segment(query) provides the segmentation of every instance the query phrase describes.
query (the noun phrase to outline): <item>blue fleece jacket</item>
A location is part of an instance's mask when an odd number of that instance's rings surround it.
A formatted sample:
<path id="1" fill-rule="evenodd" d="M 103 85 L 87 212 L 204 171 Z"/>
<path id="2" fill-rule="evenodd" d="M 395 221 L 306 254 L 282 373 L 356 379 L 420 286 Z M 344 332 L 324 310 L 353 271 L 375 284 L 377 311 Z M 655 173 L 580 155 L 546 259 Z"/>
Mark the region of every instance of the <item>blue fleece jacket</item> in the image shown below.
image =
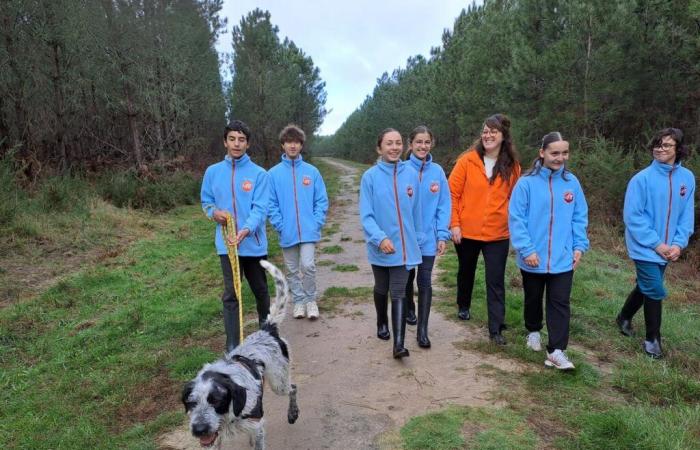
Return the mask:
<path id="1" fill-rule="evenodd" d="M 389 163 L 380 160 L 364 173 L 361 180 L 359 208 L 361 221 L 365 236 L 369 264 L 388 267 L 405 266 L 410 269 L 422 262 L 420 247 L 422 240 L 418 174 L 407 162 Z M 396 251 L 392 254 L 385 254 L 378 248 L 384 238 L 390 238 Z"/>
<path id="2" fill-rule="evenodd" d="M 511 243 L 518 253 L 517 264 L 524 271 L 535 273 L 563 273 L 573 269 L 573 254 L 575 250 L 588 251 L 589 241 L 587 235 L 588 209 L 585 197 L 579 181 L 572 173 L 567 171 L 563 178 L 564 167 L 556 171 L 539 165 L 533 174 L 522 176 L 516 183 L 509 203 L 509 229 L 511 236 Z M 541 264 L 535 268 L 525 265 L 523 259 L 537 252 Z"/>
<path id="3" fill-rule="evenodd" d="M 686 247 L 694 228 L 694 209 L 695 179 L 693 173 L 678 163 L 672 166 L 654 160 L 649 166 L 636 174 L 629 182 L 626 191 L 623 215 L 625 226 L 625 237 L 629 256 L 634 260 L 653 262 L 663 264 L 668 263 L 654 250 L 659 244 L 676 245 L 682 249 Z"/>
<path id="4" fill-rule="evenodd" d="M 416 158 L 412 152 L 408 160 L 418 173 L 419 185 L 419 197 L 421 205 L 424 239 L 421 245 L 421 253 L 425 256 L 435 256 L 437 252 L 437 241 L 448 241 L 452 238 L 449 228 L 451 213 L 451 197 L 446 176 L 441 166 L 433 162 L 430 154 L 423 160 Z"/>
<path id="5" fill-rule="evenodd" d="M 281 162 L 269 170 L 270 180 L 270 201 L 268 213 L 269 220 L 280 236 L 280 247 L 287 248 L 301 243 L 318 242 L 321 237 L 321 229 L 325 223 L 328 206 L 328 199 L 324 182 L 318 169 L 309 163 L 304 162 L 301 155 L 292 161 L 283 153 Z"/>
<path id="6" fill-rule="evenodd" d="M 215 209 L 226 210 L 235 217 L 238 232 L 247 228 L 251 233 L 239 244 L 238 251 L 239 256 L 262 256 L 267 254 L 267 242 L 265 230 L 265 223 L 269 199 L 269 177 L 266 171 L 252 161 L 247 154 L 236 160 L 227 155 L 224 160 L 208 167 L 205 173 L 201 190 L 201 199 L 202 207 L 207 217 L 211 218 Z M 221 225 L 217 224 L 215 234 L 215 242 L 218 255 L 227 255 L 227 250 L 222 236 Z"/>

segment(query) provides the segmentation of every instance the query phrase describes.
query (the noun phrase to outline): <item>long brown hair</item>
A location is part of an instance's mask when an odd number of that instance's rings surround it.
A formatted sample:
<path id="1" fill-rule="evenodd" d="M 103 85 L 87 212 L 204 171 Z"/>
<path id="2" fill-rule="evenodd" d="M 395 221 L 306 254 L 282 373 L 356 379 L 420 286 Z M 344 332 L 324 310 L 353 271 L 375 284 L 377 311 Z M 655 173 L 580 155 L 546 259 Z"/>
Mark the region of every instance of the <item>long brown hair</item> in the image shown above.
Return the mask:
<path id="1" fill-rule="evenodd" d="M 503 135 L 503 139 L 498 157 L 494 167 L 492 175 L 489 181 L 492 185 L 495 181 L 496 177 L 500 175 L 501 179 L 509 183 L 519 159 L 519 155 L 513 142 L 510 131 L 511 121 L 505 114 L 495 114 L 485 119 L 484 125 L 490 128 L 498 129 Z M 480 137 L 476 139 L 472 145 L 476 150 L 483 161 L 485 151 Z"/>

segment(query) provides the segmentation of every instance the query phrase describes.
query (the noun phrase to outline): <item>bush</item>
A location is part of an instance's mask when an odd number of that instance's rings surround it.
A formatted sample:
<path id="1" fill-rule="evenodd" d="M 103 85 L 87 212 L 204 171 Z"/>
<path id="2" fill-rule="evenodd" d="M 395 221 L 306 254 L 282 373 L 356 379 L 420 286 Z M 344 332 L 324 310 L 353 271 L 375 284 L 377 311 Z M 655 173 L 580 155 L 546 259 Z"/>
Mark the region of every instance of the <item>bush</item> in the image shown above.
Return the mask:
<path id="1" fill-rule="evenodd" d="M 134 171 L 126 171 L 124 172 L 116 172 L 105 175 L 98 179 L 96 187 L 99 195 L 105 200 L 110 202 L 118 207 L 130 206 L 137 193 L 139 181 Z"/>
<path id="2" fill-rule="evenodd" d="M 55 176 L 46 179 L 42 182 L 34 200 L 35 206 L 39 209 L 38 213 L 53 212 L 71 213 L 86 214 L 88 211 L 88 199 L 90 195 L 89 185 L 81 178 L 73 176 Z"/>
<path id="3" fill-rule="evenodd" d="M 0 159 L 0 228 L 10 227 L 15 221 L 19 206 L 23 201 L 24 198 L 23 191 L 18 187 L 15 176 L 16 171 L 11 154 Z"/>
<path id="4" fill-rule="evenodd" d="M 154 179 L 140 179 L 133 170 L 104 176 L 97 181 L 97 189 L 101 197 L 119 207 L 129 206 L 135 208 L 143 208 L 155 211 L 164 211 L 183 204 L 193 204 L 199 201 L 199 196 L 201 180 L 186 172 L 178 171 L 165 175 L 161 175 Z"/>

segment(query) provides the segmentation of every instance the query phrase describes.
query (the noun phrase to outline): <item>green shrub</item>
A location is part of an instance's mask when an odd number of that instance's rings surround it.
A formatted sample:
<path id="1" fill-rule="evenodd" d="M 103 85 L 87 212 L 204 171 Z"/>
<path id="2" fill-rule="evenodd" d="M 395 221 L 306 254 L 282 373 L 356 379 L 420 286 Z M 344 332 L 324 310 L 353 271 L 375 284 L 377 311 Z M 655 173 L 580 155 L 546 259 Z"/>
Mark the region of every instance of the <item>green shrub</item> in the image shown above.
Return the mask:
<path id="1" fill-rule="evenodd" d="M 88 198 L 90 197 L 89 186 L 82 178 L 73 176 L 55 176 L 43 180 L 36 195 L 34 200 L 35 206 L 41 212 L 87 213 L 88 209 Z"/>
<path id="2" fill-rule="evenodd" d="M 185 172 L 179 171 L 160 176 L 155 179 L 141 179 L 132 171 L 125 171 L 104 176 L 97 181 L 97 189 L 101 197 L 118 207 L 129 206 L 135 208 L 143 208 L 155 211 L 165 211 L 182 204 L 195 204 L 199 199 L 201 179 Z"/>
<path id="3" fill-rule="evenodd" d="M 11 155 L 7 155 L 0 160 L 0 228 L 10 227 L 15 221 L 19 206 L 22 202 L 24 197 L 23 193 L 18 187 L 16 181 L 14 164 Z"/>
<path id="4" fill-rule="evenodd" d="M 97 190 L 99 195 L 105 200 L 110 202 L 118 207 L 130 206 L 136 195 L 138 188 L 139 181 L 136 175 L 133 171 L 108 173 L 97 180 Z"/>

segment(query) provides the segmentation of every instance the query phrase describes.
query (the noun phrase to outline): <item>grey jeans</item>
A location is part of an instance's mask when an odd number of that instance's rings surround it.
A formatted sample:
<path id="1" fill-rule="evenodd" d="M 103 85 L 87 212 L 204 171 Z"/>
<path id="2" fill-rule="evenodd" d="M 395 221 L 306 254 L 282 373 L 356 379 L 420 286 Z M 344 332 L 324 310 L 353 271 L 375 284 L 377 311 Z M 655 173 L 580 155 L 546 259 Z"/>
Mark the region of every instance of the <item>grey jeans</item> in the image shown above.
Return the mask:
<path id="1" fill-rule="evenodd" d="M 282 250 L 287 271 L 287 279 L 294 303 L 297 304 L 304 304 L 315 301 L 317 293 L 316 288 L 316 284 L 315 247 L 315 243 L 302 243 L 287 248 L 283 248 Z"/>

